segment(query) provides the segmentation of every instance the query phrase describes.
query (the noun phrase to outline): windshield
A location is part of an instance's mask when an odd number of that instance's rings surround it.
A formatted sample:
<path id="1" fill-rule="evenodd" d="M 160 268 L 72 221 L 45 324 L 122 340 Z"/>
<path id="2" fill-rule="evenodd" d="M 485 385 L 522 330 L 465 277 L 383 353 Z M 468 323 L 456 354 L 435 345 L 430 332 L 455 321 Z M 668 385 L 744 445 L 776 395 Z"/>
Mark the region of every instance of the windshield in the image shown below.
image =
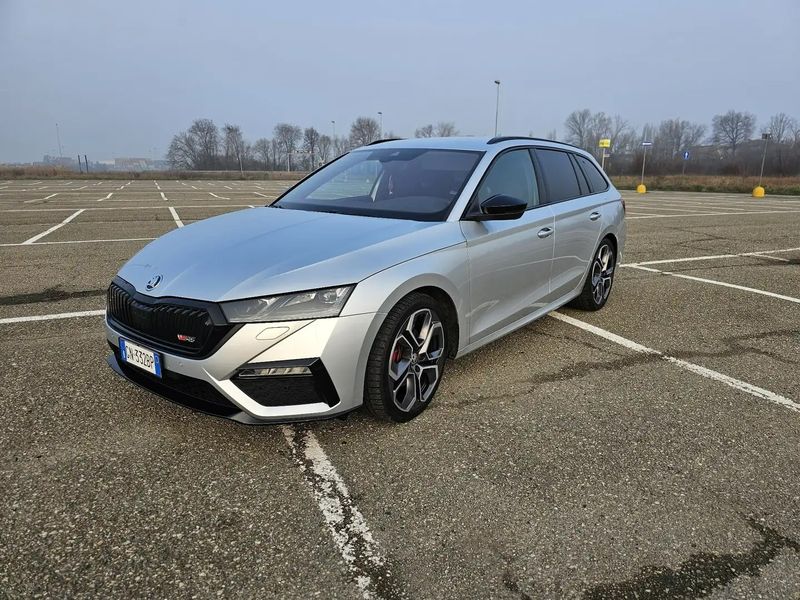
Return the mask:
<path id="1" fill-rule="evenodd" d="M 286 193 L 274 206 L 292 209 L 425 221 L 442 221 L 446 219 L 452 207 L 481 156 L 482 152 L 429 149 L 396 148 L 357 150 L 331 163 Z"/>

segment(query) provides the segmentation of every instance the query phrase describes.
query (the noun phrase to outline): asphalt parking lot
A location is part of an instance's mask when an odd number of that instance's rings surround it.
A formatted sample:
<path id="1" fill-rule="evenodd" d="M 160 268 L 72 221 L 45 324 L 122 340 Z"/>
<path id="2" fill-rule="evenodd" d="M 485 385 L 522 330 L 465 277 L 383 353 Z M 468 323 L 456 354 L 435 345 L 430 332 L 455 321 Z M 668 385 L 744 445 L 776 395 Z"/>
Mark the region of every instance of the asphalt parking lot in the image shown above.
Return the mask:
<path id="1" fill-rule="evenodd" d="M 800 598 L 800 197 L 674 193 L 626 193 L 629 242 L 607 308 L 592 314 L 566 308 L 449 365 L 435 403 L 419 419 L 401 426 L 380 423 L 359 412 L 344 420 L 289 426 L 248 427 L 193 413 L 125 383 L 107 367 L 102 318 L 106 286 L 122 263 L 154 237 L 195 220 L 268 202 L 291 182 L 265 181 L 0 181 L 0 538 L 0 597 L 551 598 Z"/>

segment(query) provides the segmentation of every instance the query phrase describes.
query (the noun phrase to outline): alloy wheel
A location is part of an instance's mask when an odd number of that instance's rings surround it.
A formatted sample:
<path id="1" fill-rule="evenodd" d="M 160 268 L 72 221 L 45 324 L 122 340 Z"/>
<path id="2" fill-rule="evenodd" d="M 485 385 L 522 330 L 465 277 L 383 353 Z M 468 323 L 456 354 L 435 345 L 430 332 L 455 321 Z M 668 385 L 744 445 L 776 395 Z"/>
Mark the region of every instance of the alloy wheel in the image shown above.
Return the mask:
<path id="1" fill-rule="evenodd" d="M 607 298 L 611 289 L 614 270 L 614 254 L 612 248 L 608 243 L 604 243 L 599 249 L 592 267 L 592 295 L 594 300 L 598 305 L 603 303 Z"/>
<path id="2" fill-rule="evenodd" d="M 427 402 L 435 390 L 440 376 L 440 367 L 445 351 L 445 338 L 443 325 L 434 312 L 427 308 L 423 308 L 414 312 L 406 319 L 394 341 L 389 356 L 388 375 L 393 402 L 398 409 L 407 412 L 420 403 Z"/>

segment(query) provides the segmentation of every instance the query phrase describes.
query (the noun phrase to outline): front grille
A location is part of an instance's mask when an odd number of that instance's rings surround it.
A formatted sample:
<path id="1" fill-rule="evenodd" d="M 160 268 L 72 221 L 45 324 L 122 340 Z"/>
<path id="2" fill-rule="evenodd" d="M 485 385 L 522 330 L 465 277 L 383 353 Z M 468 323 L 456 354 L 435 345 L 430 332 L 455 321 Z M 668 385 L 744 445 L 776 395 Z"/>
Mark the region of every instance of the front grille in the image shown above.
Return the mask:
<path id="1" fill-rule="evenodd" d="M 211 354 L 235 327 L 225 322 L 220 310 L 214 305 L 172 298 L 166 299 L 152 298 L 139 294 L 126 282 L 116 279 L 109 288 L 107 295 L 107 314 L 110 322 L 123 333 L 163 350 L 186 356 L 201 357 Z"/>

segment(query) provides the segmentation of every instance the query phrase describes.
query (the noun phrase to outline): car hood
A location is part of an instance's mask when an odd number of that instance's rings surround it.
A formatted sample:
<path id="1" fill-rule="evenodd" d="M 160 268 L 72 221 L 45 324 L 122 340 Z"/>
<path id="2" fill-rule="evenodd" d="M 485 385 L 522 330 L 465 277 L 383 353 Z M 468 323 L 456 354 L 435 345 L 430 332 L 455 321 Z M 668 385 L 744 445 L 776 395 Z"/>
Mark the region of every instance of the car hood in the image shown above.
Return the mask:
<path id="1" fill-rule="evenodd" d="M 215 301 L 230 300 L 356 283 L 377 272 L 424 254 L 465 242 L 457 222 L 426 222 L 260 207 L 235 212 L 204 220 L 175 230 L 150 243 L 121 268 L 119 275 L 142 293 L 157 297 L 176 297 Z M 147 283 L 158 274 L 162 278 L 154 290 L 146 290 Z"/>

